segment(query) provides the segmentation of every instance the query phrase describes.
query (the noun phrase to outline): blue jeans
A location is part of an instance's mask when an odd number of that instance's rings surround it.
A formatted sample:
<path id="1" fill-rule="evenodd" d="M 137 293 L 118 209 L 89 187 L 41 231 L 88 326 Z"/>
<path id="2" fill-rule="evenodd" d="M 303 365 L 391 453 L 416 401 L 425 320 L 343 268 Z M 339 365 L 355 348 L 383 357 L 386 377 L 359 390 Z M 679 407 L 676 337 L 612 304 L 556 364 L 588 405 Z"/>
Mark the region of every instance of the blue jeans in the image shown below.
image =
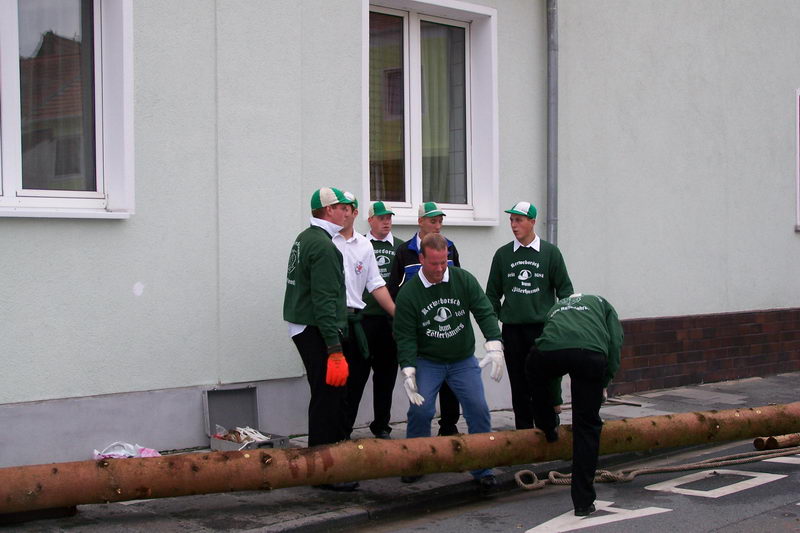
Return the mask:
<path id="1" fill-rule="evenodd" d="M 421 406 L 410 404 L 408 413 L 407 438 L 431 437 L 431 422 L 435 414 L 436 397 L 443 383 L 447 382 L 461 404 L 470 434 L 491 432 L 491 418 L 481 379 L 481 371 L 475 357 L 471 356 L 463 360 L 448 364 L 437 363 L 421 358 L 417 359 L 416 381 L 419 392 L 425 400 Z M 491 474 L 491 469 L 481 469 L 469 472 L 477 479 Z"/>

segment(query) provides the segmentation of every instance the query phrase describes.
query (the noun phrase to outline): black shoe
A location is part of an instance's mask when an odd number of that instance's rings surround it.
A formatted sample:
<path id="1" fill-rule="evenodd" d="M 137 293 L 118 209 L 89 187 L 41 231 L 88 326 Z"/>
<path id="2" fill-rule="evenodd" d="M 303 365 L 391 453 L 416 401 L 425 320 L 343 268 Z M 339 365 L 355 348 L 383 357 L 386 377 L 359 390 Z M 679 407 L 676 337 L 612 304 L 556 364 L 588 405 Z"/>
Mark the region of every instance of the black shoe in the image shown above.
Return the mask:
<path id="1" fill-rule="evenodd" d="M 441 426 L 438 432 L 438 436 L 451 436 L 460 434 L 457 428 L 454 424 L 453 426 Z"/>
<path id="2" fill-rule="evenodd" d="M 595 505 L 591 504 L 590 506 L 586 507 L 579 508 L 575 508 L 574 512 L 575 516 L 587 516 L 591 514 L 596 511 Z"/>
<path id="3" fill-rule="evenodd" d="M 314 485 L 313 488 L 324 490 L 336 491 L 337 492 L 352 492 L 359 488 L 359 483 L 357 480 L 352 482 L 344 482 L 329 484 Z"/>
<path id="4" fill-rule="evenodd" d="M 413 483 L 418 481 L 424 476 L 420 475 L 416 475 L 414 476 L 402 476 L 401 478 L 401 482 L 406 483 Z"/>
<path id="5" fill-rule="evenodd" d="M 494 474 L 490 474 L 480 478 L 476 480 L 479 484 L 482 491 L 487 492 L 496 487 L 498 483 L 496 478 Z"/>
<path id="6" fill-rule="evenodd" d="M 384 430 L 374 434 L 374 438 L 379 439 L 387 440 L 391 440 L 391 437 L 389 432 Z"/>

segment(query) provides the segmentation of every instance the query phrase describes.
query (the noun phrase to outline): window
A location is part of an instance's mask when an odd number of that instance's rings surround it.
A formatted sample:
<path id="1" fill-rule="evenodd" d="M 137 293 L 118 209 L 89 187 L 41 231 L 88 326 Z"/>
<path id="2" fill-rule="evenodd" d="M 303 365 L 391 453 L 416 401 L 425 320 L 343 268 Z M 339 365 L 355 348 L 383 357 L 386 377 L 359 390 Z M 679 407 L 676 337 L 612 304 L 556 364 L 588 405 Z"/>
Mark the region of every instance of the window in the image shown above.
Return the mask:
<path id="1" fill-rule="evenodd" d="M 0 0 L 0 216 L 125 218 L 133 212 L 132 44 L 130 0 Z"/>
<path id="2" fill-rule="evenodd" d="M 368 20 L 365 38 L 365 172 L 365 195 L 370 201 L 383 200 L 392 206 L 398 223 L 416 223 L 418 203 L 436 201 L 448 213 L 448 222 L 467 225 L 496 225 L 498 221 L 496 26 L 495 9 L 447 0 L 431 1 L 403 1 L 402 6 L 393 0 L 388 0 L 380 5 L 365 4 Z"/>

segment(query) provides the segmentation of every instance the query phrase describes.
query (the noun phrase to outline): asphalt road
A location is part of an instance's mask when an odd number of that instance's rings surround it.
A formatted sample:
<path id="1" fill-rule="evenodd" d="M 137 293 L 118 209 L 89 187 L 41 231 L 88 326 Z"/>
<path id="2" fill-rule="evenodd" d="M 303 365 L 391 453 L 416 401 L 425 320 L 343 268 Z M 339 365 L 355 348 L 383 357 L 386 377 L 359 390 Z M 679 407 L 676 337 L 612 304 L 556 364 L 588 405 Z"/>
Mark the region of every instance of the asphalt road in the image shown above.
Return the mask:
<path id="1" fill-rule="evenodd" d="M 758 461 L 744 464 L 678 472 L 641 475 L 628 483 L 597 483 L 597 512 L 586 518 L 573 516 L 569 487 L 548 485 L 544 489 L 533 491 L 512 491 L 476 504 L 399 521 L 373 523 L 367 528 L 358 531 L 387 532 L 481 533 L 522 531 L 534 533 L 576 531 L 585 530 L 594 532 L 637 533 L 656 531 L 688 533 L 725 532 L 800 531 L 800 453 L 783 458 Z M 753 451 L 752 442 L 741 442 L 691 451 L 634 464 L 622 465 L 622 469 L 655 467 L 683 464 L 705 459 Z"/>

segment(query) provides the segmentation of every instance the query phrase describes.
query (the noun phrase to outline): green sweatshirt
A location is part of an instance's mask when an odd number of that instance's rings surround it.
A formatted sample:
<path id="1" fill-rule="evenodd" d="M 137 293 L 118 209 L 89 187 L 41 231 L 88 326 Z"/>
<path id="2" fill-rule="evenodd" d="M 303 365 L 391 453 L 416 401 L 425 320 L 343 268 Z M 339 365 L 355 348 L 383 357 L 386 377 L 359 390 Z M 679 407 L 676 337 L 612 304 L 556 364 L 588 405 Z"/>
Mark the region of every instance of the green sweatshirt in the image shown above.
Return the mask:
<path id="1" fill-rule="evenodd" d="M 347 334 L 347 314 L 342 255 L 331 241 L 331 237 L 322 227 L 311 226 L 299 234 L 292 247 L 289 260 L 283 309 L 283 318 L 288 322 L 318 327 L 327 346 L 340 344 L 340 334 Z"/>
<path id="2" fill-rule="evenodd" d="M 415 367 L 417 356 L 439 363 L 451 363 L 463 360 L 475 354 L 475 339 L 469 313 L 472 313 L 487 340 L 500 340 L 501 333 L 492 307 L 474 276 L 465 270 L 450 266 L 448 270 L 450 280 L 425 288 L 419 275 L 415 276 L 404 284 L 397 297 L 394 323 L 394 333 L 398 348 L 398 360 L 401 368 Z"/>
<path id="3" fill-rule="evenodd" d="M 369 234 L 365 235 L 371 241 L 381 276 L 387 283 L 390 275 L 392 263 L 395 257 L 396 250 L 404 241 L 392 236 L 393 241 L 392 243 L 370 239 Z M 364 294 L 362 298 L 366 305 L 362 312 L 365 315 L 388 315 L 369 292 L 365 290 Z"/>
<path id="4" fill-rule="evenodd" d="M 501 322 L 508 324 L 520 324 L 543 323 L 547 312 L 556 301 L 556 297 L 563 298 L 572 294 L 573 288 L 560 250 L 553 244 L 540 239 L 540 251 L 527 247 L 520 247 L 514 252 L 514 241 L 499 248 L 494 255 L 486 288 L 486 293 Z"/>
<path id="5" fill-rule="evenodd" d="M 606 388 L 620 366 L 620 353 L 623 340 L 623 330 L 615 310 L 603 297 L 579 293 L 559 301 L 548 312 L 543 334 L 536 340 L 537 347 L 543 351 L 551 351 L 574 348 L 586 349 L 604 353 L 607 358 L 607 373 L 603 382 Z"/>

